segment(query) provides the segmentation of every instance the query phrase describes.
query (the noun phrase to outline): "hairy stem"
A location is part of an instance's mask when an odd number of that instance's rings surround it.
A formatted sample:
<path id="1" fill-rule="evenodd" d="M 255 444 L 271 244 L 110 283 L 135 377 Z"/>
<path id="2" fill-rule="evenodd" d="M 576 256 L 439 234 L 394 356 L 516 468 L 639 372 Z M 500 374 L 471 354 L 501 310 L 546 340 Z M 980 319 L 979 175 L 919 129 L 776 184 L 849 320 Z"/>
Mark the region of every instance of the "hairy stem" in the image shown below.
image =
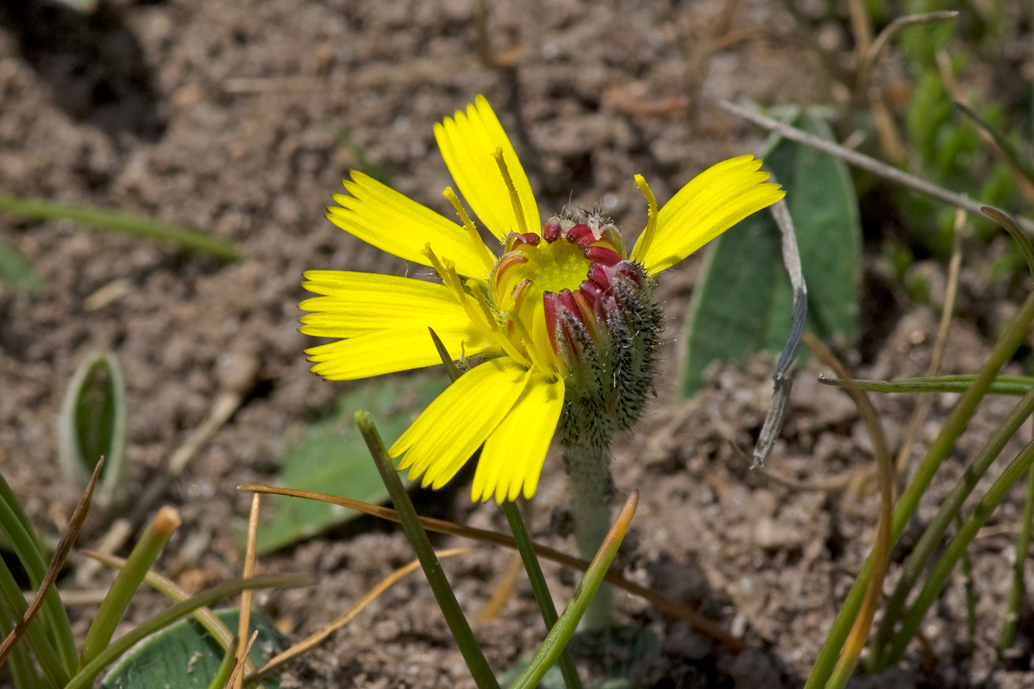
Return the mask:
<path id="1" fill-rule="evenodd" d="M 575 535 L 580 557 L 590 561 L 596 554 L 607 535 L 610 523 L 610 506 L 613 488 L 609 467 L 609 455 L 605 447 L 588 444 L 576 444 L 564 447 L 564 459 L 570 483 L 572 509 L 575 522 Z M 613 593 L 609 584 L 602 584 L 595 594 L 583 619 L 583 625 L 590 629 L 605 627 L 610 624 L 613 601 Z"/>

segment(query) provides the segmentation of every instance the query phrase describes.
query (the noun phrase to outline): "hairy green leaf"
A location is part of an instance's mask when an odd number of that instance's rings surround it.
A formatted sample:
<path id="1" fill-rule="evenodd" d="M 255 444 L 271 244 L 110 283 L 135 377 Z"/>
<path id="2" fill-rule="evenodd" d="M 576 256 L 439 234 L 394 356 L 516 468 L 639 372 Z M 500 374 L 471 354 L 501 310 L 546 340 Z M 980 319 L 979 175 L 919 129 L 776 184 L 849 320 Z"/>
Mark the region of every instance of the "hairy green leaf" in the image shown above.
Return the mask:
<path id="1" fill-rule="evenodd" d="M 186 618 L 149 637 L 122 657 L 111 668 L 99 685 L 104 689 L 194 689 L 207 686 L 219 667 L 225 652 L 212 636 L 194 618 Z M 260 667 L 274 655 L 286 649 L 285 638 L 262 613 L 253 610 L 250 617 L 252 633 L 258 629 L 258 636 L 248 655 L 256 667 Z M 239 611 L 235 609 L 214 610 L 216 616 L 231 629 L 237 630 Z M 269 677 L 262 681 L 262 687 L 272 688 L 280 686 L 275 677 Z"/>

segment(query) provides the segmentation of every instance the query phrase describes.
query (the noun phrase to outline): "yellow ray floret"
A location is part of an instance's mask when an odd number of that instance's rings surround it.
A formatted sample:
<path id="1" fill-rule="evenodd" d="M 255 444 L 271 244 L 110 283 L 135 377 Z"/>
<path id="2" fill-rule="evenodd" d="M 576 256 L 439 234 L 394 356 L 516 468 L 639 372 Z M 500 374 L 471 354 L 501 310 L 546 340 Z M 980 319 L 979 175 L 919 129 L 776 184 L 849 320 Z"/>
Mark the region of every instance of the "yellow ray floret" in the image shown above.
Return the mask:
<path id="1" fill-rule="evenodd" d="M 429 334 L 428 327 L 433 328 L 454 360 L 464 354 L 472 356 L 494 353 L 498 348 L 467 320 L 460 322 L 436 323 L 430 320 L 418 325 L 386 329 L 306 349 L 313 372 L 329 380 L 352 380 L 432 366 L 442 362 Z"/>
<path id="2" fill-rule="evenodd" d="M 536 372 L 513 408 L 489 437 L 482 451 L 472 487 L 472 499 L 486 501 L 494 496 L 497 502 L 513 501 L 521 494 L 530 499 L 535 492 L 541 470 L 563 406 L 565 387 L 562 377 L 551 382 L 545 375 Z"/>
<path id="3" fill-rule="evenodd" d="M 435 327 L 436 324 L 465 322 L 469 320 L 464 310 L 445 286 L 420 280 L 384 275 L 357 272 L 312 270 L 306 272 L 303 288 L 321 296 L 308 299 L 299 304 L 302 310 L 311 312 L 301 318 L 301 334 L 322 337 L 349 338 L 380 330 L 409 326 Z"/>
<path id="4" fill-rule="evenodd" d="M 350 179 L 342 182 L 350 195 L 338 194 L 333 197 L 340 207 L 328 207 L 327 218 L 334 224 L 360 239 L 389 253 L 422 265 L 430 265 L 422 250 L 429 243 L 436 254 L 450 257 L 461 275 L 485 279 L 489 272 L 464 228 L 362 173 L 353 171 Z"/>
<path id="5" fill-rule="evenodd" d="M 751 214 L 768 206 L 782 198 L 786 194 L 778 185 L 766 182 L 770 174 L 759 170 L 763 162 L 750 155 L 744 155 L 721 162 L 709 168 L 686 184 L 658 213 L 656 229 L 651 237 L 644 231 L 632 251 L 631 259 L 643 265 L 649 275 L 655 275 L 679 262 L 711 240 Z"/>
<path id="6" fill-rule="evenodd" d="M 540 233 L 539 213 L 529 181 L 504 130 L 486 99 L 479 95 L 465 112 L 459 111 L 434 127 L 435 136 L 446 164 L 464 198 L 484 225 L 501 241 L 511 232 L 519 232 L 523 225 L 530 232 Z M 516 216 L 508 187 L 499 171 L 499 165 L 493 155 L 501 149 L 503 160 L 511 178 L 524 217 L 520 220 Z M 438 255 L 448 255 L 436 249 Z"/>
<path id="7" fill-rule="evenodd" d="M 389 453 L 393 458 L 404 454 L 399 469 L 410 469 L 412 477 L 423 474 L 422 485 L 439 488 L 447 483 L 496 428 L 511 410 L 527 386 L 530 376 L 528 369 L 507 358 L 491 359 L 475 367 L 459 378 L 434 400 L 390 449 Z"/>

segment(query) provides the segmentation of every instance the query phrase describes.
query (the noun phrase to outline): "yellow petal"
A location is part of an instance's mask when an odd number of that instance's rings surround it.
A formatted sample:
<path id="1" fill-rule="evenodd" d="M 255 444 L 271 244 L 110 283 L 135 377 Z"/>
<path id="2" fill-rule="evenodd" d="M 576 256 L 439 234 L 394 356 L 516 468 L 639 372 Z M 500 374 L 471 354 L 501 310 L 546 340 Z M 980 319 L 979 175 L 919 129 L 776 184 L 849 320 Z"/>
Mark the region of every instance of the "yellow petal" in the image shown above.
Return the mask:
<path id="1" fill-rule="evenodd" d="M 515 500 L 522 491 L 526 498 L 531 498 L 535 491 L 540 473 L 563 406 L 565 387 L 562 377 L 551 383 L 543 373 L 535 372 L 523 393 L 506 417 L 488 438 L 482 451 L 472 487 L 472 499 L 486 501 L 493 495 L 498 503 Z"/>
<path id="2" fill-rule="evenodd" d="M 460 377 L 428 407 L 390 449 L 389 453 L 393 458 L 405 453 L 399 466 L 400 470 L 409 469 L 411 478 L 424 473 L 422 485 L 439 488 L 450 480 L 505 417 L 526 387 L 529 377 L 527 369 L 508 358 L 497 358 L 481 364 Z"/>
<path id="3" fill-rule="evenodd" d="M 465 200 L 480 220 L 501 242 L 510 231 L 518 232 L 520 227 L 508 189 L 493 154 L 500 149 L 518 196 L 528 232 L 541 233 L 538 210 L 529 181 L 504 130 L 486 99 L 480 95 L 467 108 L 466 113 L 459 111 L 434 128 L 435 136 L 447 166 Z"/>
<path id="4" fill-rule="evenodd" d="M 416 263 L 429 266 L 430 262 L 423 252 L 428 242 L 436 255 L 452 260 L 461 275 L 483 279 L 487 277 L 488 270 L 463 227 L 360 172 L 352 171 L 350 180 L 344 180 L 343 184 L 350 195 L 338 194 L 333 198 L 341 207 L 329 207 L 327 217 L 334 224 L 362 240 L 387 252 Z"/>
<path id="5" fill-rule="evenodd" d="M 314 363 L 313 372 L 329 380 L 352 380 L 440 364 L 441 360 L 428 331 L 428 326 L 433 327 L 452 357 L 458 359 L 462 352 L 471 357 L 487 352 L 494 346 L 464 318 L 463 322 L 440 322 L 426 321 L 418 325 L 386 329 L 306 349 L 309 360 Z"/>
<path id="6" fill-rule="evenodd" d="M 630 258 L 645 267 L 647 273 L 653 276 L 674 265 L 726 230 L 753 213 L 773 204 L 786 194 L 777 184 L 766 183 L 769 174 L 760 170 L 762 162 L 749 154 L 724 161 L 706 170 L 686 184 L 659 212 L 656 230 L 652 240 L 644 243 L 645 233 L 639 237 Z"/>
<path id="7" fill-rule="evenodd" d="M 446 322 L 461 323 L 469 320 L 463 308 L 444 285 L 409 278 L 357 272 L 312 270 L 305 273 L 304 288 L 321 296 L 301 301 L 300 308 L 311 313 L 301 317 L 301 334 L 322 337 L 348 338 L 380 330 L 409 326 L 433 327 Z"/>

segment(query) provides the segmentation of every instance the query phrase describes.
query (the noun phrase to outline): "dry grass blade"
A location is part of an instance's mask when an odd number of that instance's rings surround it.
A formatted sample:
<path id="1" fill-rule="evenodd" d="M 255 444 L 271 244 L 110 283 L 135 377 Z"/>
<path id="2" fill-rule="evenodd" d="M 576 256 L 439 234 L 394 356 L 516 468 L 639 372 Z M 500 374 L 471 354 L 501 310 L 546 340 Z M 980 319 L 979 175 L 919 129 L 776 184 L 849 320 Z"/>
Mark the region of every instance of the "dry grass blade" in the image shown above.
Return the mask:
<path id="1" fill-rule="evenodd" d="M 112 555 L 122 547 L 130 538 L 134 530 L 132 523 L 128 519 L 120 518 L 114 520 L 109 527 L 107 532 L 100 538 L 95 547 L 89 549 L 93 551 L 108 555 Z M 94 558 L 83 563 L 77 569 L 74 580 L 76 589 L 87 589 L 93 579 L 102 567 L 102 562 Z"/>
<path id="2" fill-rule="evenodd" d="M 883 91 L 876 87 L 872 87 L 864 94 L 868 105 L 878 137 L 883 154 L 888 161 L 895 165 L 902 165 L 908 161 L 908 149 L 895 121 L 890 108 L 885 101 Z"/>
<path id="3" fill-rule="evenodd" d="M 259 575 L 248 581 L 236 580 L 225 581 L 209 588 L 185 601 L 177 603 L 150 617 L 114 641 L 102 651 L 89 663 L 79 671 L 67 685 L 65 689 L 90 689 L 98 675 L 110 664 L 134 645 L 146 637 L 170 625 L 181 618 L 202 607 L 208 606 L 227 596 L 235 596 L 245 588 L 260 588 L 309 586 L 316 583 L 312 577 L 303 575 Z"/>
<path id="4" fill-rule="evenodd" d="M 792 388 L 792 379 L 787 373 L 796 359 L 801 337 L 807 324 L 808 308 L 807 288 L 803 273 L 794 225 L 785 201 L 781 200 L 771 207 L 771 213 L 780 231 L 782 259 L 791 283 L 793 294 L 793 320 L 789 336 L 777 363 L 773 376 L 774 386 L 772 400 L 753 452 L 752 468 L 763 467 L 783 427 Z"/>
<path id="5" fill-rule="evenodd" d="M 656 592 L 629 581 L 616 572 L 608 572 L 604 580 L 650 602 L 662 612 L 688 623 L 698 631 L 707 635 L 738 653 L 746 648 L 743 642 L 722 629 L 718 624 L 687 605 L 668 598 Z M 400 521 L 394 510 L 333 495 L 278 487 L 248 484 L 237 487 L 240 491 L 290 496 L 321 501 L 339 505 L 394 522 Z M 426 530 L 454 535 L 515 549 L 516 543 L 512 537 L 504 534 L 465 526 L 448 521 L 424 517 L 420 517 L 420 523 Z M 539 556 L 581 571 L 586 571 L 589 566 L 588 562 L 542 545 L 534 544 L 535 553 Z"/>
<path id="6" fill-rule="evenodd" d="M 865 0 L 849 0 L 849 11 L 855 47 L 855 66 L 854 99 L 857 105 L 868 104 L 884 155 L 892 164 L 899 165 L 907 160 L 907 150 L 889 108 L 885 102 L 882 90 L 876 87 L 870 88 L 869 83 L 872 68 L 879 54 L 874 48 L 873 35 L 873 28 Z"/>
<path id="7" fill-rule="evenodd" d="M 893 469 L 881 423 L 873 405 L 864 392 L 856 385 L 848 372 L 830 351 L 812 333 L 805 333 L 803 340 L 823 363 L 833 369 L 844 382 L 847 391 L 857 405 L 871 439 L 877 464 L 881 496 L 880 513 L 874 550 L 874 565 L 862 603 L 854 622 L 833 675 L 828 686 L 836 687 L 845 685 L 857 663 L 868 637 L 879 601 L 890 555 L 892 535 L 893 491 Z"/>
<path id="8" fill-rule="evenodd" d="M 1016 226 L 1016 222 L 1008 215 L 992 207 L 981 207 L 982 213 L 993 220 L 1006 230 L 1013 238 L 1019 246 L 1025 258 L 1032 275 L 1034 275 L 1034 247 L 1024 233 Z"/>
<path id="9" fill-rule="evenodd" d="M 242 371 L 235 383 L 234 389 L 223 390 L 216 399 L 202 423 L 193 429 L 184 441 L 170 456 L 167 463 L 150 481 L 137 499 L 128 517 L 129 521 L 135 525 L 142 523 L 149 511 L 163 496 L 171 483 L 176 480 L 197 454 L 234 414 L 240 406 L 245 397 L 253 388 L 257 372 L 257 361 L 253 360 L 242 364 Z"/>
<path id="10" fill-rule="evenodd" d="M 273 658 L 255 673 L 245 679 L 246 684 L 251 685 L 292 659 L 312 649 L 334 632 L 348 623 L 374 600 L 403 578 L 420 568 L 420 560 L 414 560 L 391 574 L 380 582 L 357 602 L 354 606 L 314 634 Z M 469 553 L 470 548 L 457 548 L 436 552 L 437 558 L 442 559 Z"/>
<path id="11" fill-rule="evenodd" d="M 255 630 L 246 644 L 241 644 L 242 649 L 238 655 L 236 661 L 233 671 L 225 684 L 225 689 L 229 689 L 241 686 L 244 675 L 244 670 L 246 666 L 246 660 L 248 657 L 251 649 L 258 636 L 258 630 Z"/>
<path id="12" fill-rule="evenodd" d="M 866 93 L 872 71 L 879 58 L 890 42 L 901 30 L 914 25 L 954 20 L 959 16 L 959 11 L 940 11 L 923 14 L 909 15 L 897 18 L 889 24 L 880 33 L 864 56 L 857 75 L 857 93 Z"/>
<path id="13" fill-rule="evenodd" d="M 261 496 L 254 493 L 249 518 L 249 523 L 246 541 L 246 551 L 242 579 L 247 580 L 254 577 L 256 553 L 256 547 Z M 242 592 L 239 618 L 238 637 L 239 641 L 237 656 L 242 664 L 249 655 L 244 641 L 247 637 L 250 626 L 250 617 L 252 598 L 252 591 L 248 589 Z M 243 676 L 235 670 L 234 675 L 236 679 L 231 685 L 234 689 L 241 689 Z M 250 647 L 250 642 L 246 645 Z"/>
<path id="14" fill-rule="evenodd" d="M 857 58 L 860 63 L 870 53 L 873 42 L 873 29 L 866 4 L 864 0 L 848 0 L 848 7 Z"/>
<path id="15" fill-rule="evenodd" d="M 73 513 L 67 529 L 56 550 L 46 573 L 32 602 L 27 609 L 22 619 L 9 634 L 0 645 L 0 668 L 4 665 L 8 657 L 42 606 L 48 592 L 54 584 L 75 541 L 86 517 L 95 487 L 105 462 L 103 455 L 95 467 L 90 480 Z"/>
<path id="16" fill-rule="evenodd" d="M 964 210 L 978 215 L 986 205 L 909 174 L 875 159 L 785 124 L 776 120 L 725 101 L 719 101 L 720 107 L 764 128 L 778 133 L 788 139 L 799 142 L 843 160 L 850 165 L 866 170 L 891 182 Z M 1016 223 L 1023 229 L 1029 232 L 1034 232 L 1034 222 L 1024 218 L 1017 218 Z"/>

